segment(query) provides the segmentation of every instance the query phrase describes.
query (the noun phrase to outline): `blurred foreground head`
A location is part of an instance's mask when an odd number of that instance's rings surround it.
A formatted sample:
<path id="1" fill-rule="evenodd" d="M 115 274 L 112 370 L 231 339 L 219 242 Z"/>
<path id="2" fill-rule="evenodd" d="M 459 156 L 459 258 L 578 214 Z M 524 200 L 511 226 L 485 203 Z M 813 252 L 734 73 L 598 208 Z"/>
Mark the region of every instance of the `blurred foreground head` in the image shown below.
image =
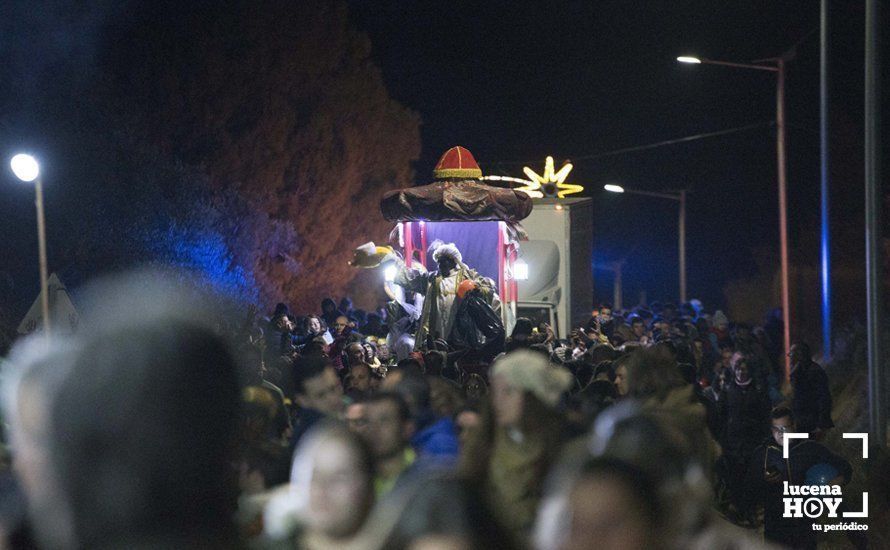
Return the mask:
<path id="1" fill-rule="evenodd" d="M 370 450 L 357 436 L 340 425 L 324 423 L 312 430 L 297 448 L 292 466 L 290 498 L 295 518 L 303 523 L 308 539 L 329 547 L 335 547 L 350 540 L 361 527 L 370 510 L 374 500 L 373 458 Z"/>
<path id="2" fill-rule="evenodd" d="M 12 424 L 16 468 L 22 475 L 32 510 L 36 535 L 46 548 L 60 548 L 232 546 L 231 507 L 234 491 L 229 462 L 232 457 L 239 395 L 239 373 L 228 344 L 212 330 L 215 313 L 208 308 L 216 302 L 187 285 L 181 277 L 145 273 L 99 284 L 86 292 L 81 303 L 85 314 L 80 332 L 69 339 L 25 341 L 14 350 L 12 375 L 7 378 L 4 404 Z"/>
<path id="3" fill-rule="evenodd" d="M 670 416 L 644 409 L 639 402 L 627 400 L 606 409 L 597 417 L 589 438 L 581 438 L 571 445 L 551 472 L 536 524 L 535 543 L 538 550 L 552 550 L 581 547 L 577 541 L 590 540 L 611 541 L 602 547 L 627 548 L 681 548 L 704 547 L 692 543 L 709 520 L 711 497 L 710 484 L 695 448 L 696 442 L 689 438 L 686 431 Z"/>

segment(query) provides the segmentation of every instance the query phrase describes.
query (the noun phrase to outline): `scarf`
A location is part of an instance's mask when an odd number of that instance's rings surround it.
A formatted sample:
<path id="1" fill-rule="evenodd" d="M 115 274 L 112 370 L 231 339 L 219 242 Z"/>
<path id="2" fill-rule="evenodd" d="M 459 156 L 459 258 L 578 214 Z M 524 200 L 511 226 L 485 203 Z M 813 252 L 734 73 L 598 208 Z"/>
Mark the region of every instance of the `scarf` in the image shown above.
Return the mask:
<path id="1" fill-rule="evenodd" d="M 747 387 L 751 383 L 752 379 L 749 373 L 747 380 L 743 381 L 740 375 L 740 369 L 736 366 L 733 370 L 734 374 L 734 380 L 736 385 L 742 387 Z"/>

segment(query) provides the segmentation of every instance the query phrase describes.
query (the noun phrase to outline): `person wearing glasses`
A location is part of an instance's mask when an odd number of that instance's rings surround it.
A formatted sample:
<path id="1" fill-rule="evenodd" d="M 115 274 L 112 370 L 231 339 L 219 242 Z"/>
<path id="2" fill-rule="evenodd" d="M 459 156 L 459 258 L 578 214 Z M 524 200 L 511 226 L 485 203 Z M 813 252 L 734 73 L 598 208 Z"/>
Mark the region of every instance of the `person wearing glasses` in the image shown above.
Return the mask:
<path id="1" fill-rule="evenodd" d="M 807 517 L 797 518 L 784 518 L 783 483 L 787 481 L 790 485 L 812 485 L 812 473 L 820 469 L 832 471 L 837 475 L 818 484 L 846 485 L 852 477 L 852 467 L 848 461 L 813 439 L 790 439 L 789 444 L 789 458 L 783 458 L 783 443 L 786 433 L 796 433 L 801 431 L 796 424 L 792 409 L 786 406 L 778 406 L 771 411 L 771 436 L 755 450 L 748 464 L 746 475 L 746 506 L 764 505 L 764 536 L 769 541 L 793 548 L 816 548 L 816 533 L 812 529 L 813 519 Z"/>

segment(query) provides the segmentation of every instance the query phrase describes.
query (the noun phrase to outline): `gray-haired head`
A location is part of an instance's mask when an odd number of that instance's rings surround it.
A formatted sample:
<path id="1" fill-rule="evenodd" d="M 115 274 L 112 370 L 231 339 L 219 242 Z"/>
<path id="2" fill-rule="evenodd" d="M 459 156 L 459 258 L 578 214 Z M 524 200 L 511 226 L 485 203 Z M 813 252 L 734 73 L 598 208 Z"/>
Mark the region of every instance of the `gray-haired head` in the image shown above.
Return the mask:
<path id="1" fill-rule="evenodd" d="M 71 546 L 74 539 L 71 503 L 63 494 L 59 476 L 52 466 L 53 438 L 51 427 L 52 405 L 70 373 L 75 350 L 73 341 L 57 337 L 50 343 L 41 335 L 34 335 L 17 343 L 12 349 L 8 361 L 4 364 L 2 394 L 3 415 L 9 427 L 9 440 L 14 470 L 26 495 L 30 516 L 41 518 L 40 523 L 54 526 L 47 530 L 35 529 L 38 542 L 45 548 L 58 548 Z"/>
<path id="2" fill-rule="evenodd" d="M 68 529 L 56 534 L 59 524 L 44 517 L 34 525 L 37 536 L 51 547 L 137 546 L 151 540 L 171 546 L 182 540 L 226 540 L 232 536 L 230 464 L 234 447 L 241 375 L 229 345 L 215 330 L 215 315 L 209 305 L 215 301 L 172 273 L 144 273 L 103 282 L 82 294 L 85 317 L 78 333 L 67 340 L 53 338 L 43 352 L 35 352 L 30 341 L 14 354 L 15 375 L 4 392 L 6 409 L 14 411 L 16 441 L 35 444 L 48 480 L 25 488 L 29 498 L 55 498 L 58 502 L 50 510 Z M 42 406 L 24 409 L 25 398 Z"/>

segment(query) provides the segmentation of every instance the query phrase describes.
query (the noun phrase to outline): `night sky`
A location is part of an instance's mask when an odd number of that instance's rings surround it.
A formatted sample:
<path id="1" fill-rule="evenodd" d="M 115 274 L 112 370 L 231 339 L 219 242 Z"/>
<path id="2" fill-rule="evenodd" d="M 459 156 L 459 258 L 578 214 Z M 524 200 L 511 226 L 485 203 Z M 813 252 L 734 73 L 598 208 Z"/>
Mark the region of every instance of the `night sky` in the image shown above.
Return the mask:
<path id="1" fill-rule="evenodd" d="M 441 10 L 423 2 L 351 2 L 355 20 L 369 34 L 393 96 L 423 115 L 423 155 L 416 172 L 424 183 L 440 153 L 458 143 L 472 150 L 486 174 L 521 176 L 523 164 L 541 170 L 546 155 L 574 161 L 570 182 L 583 184 L 595 202 L 595 253 L 598 263 L 628 257 L 624 302 L 634 304 L 639 291 L 645 289 L 650 300 L 677 298 L 676 202 L 642 197 L 608 195 L 600 189 L 609 181 L 644 190 L 690 188 L 688 222 L 688 291 L 713 306 L 721 305 L 725 281 L 756 273 L 754 251 L 778 262 L 778 225 L 774 126 L 764 126 L 736 134 L 627 154 L 595 158 L 599 153 L 775 120 L 775 78 L 772 73 L 719 67 L 679 65 L 674 58 L 686 54 L 741 63 L 775 56 L 798 43 L 798 55 L 788 68 L 789 211 L 793 253 L 798 262 L 818 263 L 819 177 L 818 91 L 819 25 L 818 2 L 601 1 L 549 2 L 456 2 Z M 849 235 L 838 257 L 862 261 L 862 210 L 861 151 L 863 14 L 858 2 L 832 2 L 833 98 L 835 167 L 833 224 Z M 611 274 L 597 271 L 597 296 L 611 301 Z"/>
<path id="2" fill-rule="evenodd" d="M 584 184 L 595 205 L 595 261 L 608 262 L 627 256 L 624 303 L 633 304 L 642 289 L 652 301 L 677 299 L 676 203 L 655 198 L 610 195 L 600 190 L 605 182 L 648 191 L 688 188 L 688 292 L 711 308 L 725 305 L 723 290 L 728 280 L 756 276 L 758 258 L 778 267 L 778 230 L 775 153 L 775 78 L 772 73 L 712 66 L 679 65 L 674 57 L 685 54 L 743 63 L 775 56 L 797 44 L 797 55 L 788 69 L 789 207 L 792 261 L 817 266 L 819 205 L 818 2 L 780 1 L 715 2 L 707 1 L 432 2 L 355 0 L 348 2 L 353 23 L 370 37 L 374 61 L 381 67 L 390 95 L 422 117 L 422 154 L 415 167 L 417 183 L 429 183 L 434 163 L 448 147 L 459 144 L 471 149 L 486 174 L 521 176 L 524 164 L 540 172 L 546 155 L 575 163 L 569 182 Z M 863 10 L 860 2 L 832 2 L 832 69 L 833 227 L 837 264 L 859 265 L 863 262 L 862 152 Z M 36 26 L 33 35 L 17 31 L 16 51 L 32 49 L 41 70 L 50 70 L 53 56 L 95 56 L 98 28 L 126 12 L 128 4 L 111 2 L 58 2 L 58 9 L 39 12 L 25 1 L 6 13 L 3 30 L 26 20 Z M 31 189 L 15 187 L 6 173 L 0 211 L 2 230 L 11 235 L 7 273 L 36 272 L 35 242 L 20 235 L 34 227 Z M 735 134 L 630 153 L 602 155 L 615 150 L 751 125 L 760 125 Z M 0 85 L 0 98 L 6 106 L 27 110 L 27 94 Z M 596 292 L 600 300 L 611 300 L 611 275 L 596 271 Z M 17 129 L 0 123 L 6 146 Z M 15 294 L 33 295 L 29 286 L 18 283 Z M 64 12 L 76 3 L 79 13 Z"/>

